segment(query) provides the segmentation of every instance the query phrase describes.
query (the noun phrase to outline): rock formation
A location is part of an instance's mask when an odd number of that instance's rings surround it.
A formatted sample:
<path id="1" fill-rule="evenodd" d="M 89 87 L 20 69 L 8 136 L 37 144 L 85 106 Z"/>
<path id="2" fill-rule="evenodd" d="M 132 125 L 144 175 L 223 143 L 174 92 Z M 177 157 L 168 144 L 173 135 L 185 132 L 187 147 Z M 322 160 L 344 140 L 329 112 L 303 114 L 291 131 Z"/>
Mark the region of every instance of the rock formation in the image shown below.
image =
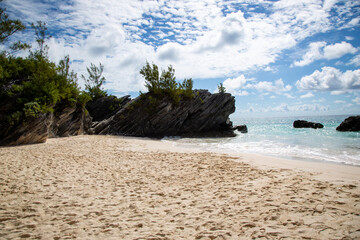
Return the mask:
<path id="1" fill-rule="evenodd" d="M 294 120 L 293 127 L 296 128 L 312 128 L 316 129 L 319 128 L 323 128 L 324 126 L 320 123 L 316 123 L 303 120 L 296 120 L 295 122 Z"/>
<path id="2" fill-rule="evenodd" d="M 54 113 L 40 114 L 37 118 L 29 117 L 15 125 L 0 129 L 0 145 L 13 146 L 15 145 L 41 143 L 46 142 L 48 137 L 62 137 L 87 133 L 91 125 L 91 119 L 84 108 L 84 107 L 77 105 L 78 106 L 63 108 L 65 109 L 58 110 Z"/>
<path id="3" fill-rule="evenodd" d="M 96 134 L 105 134 L 131 136 L 160 138 L 166 136 L 202 137 L 207 136 L 215 137 L 226 136 L 234 136 L 232 125 L 229 119 L 229 115 L 235 111 L 235 101 L 234 97 L 227 93 L 222 93 L 212 94 L 205 90 L 195 90 L 193 98 L 189 99 L 183 98 L 178 104 L 165 93 L 161 96 L 150 93 L 144 94 L 129 102 L 111 117 L 100 122 L 94 124 L 92 130 Z"/>
<path id="4" fill-rule="evenodd" d="M 232 129 L 237 130 L 242 133 L 247 133 L 248 131 L 247 126 L 245 125 L 238 125 L 240 126 L 236 126 Z"/>
<path id="5" fill-rule="evenodd" d="M 126 95 L 126 96 L 119 98 L 118 98 L 114 96 L 107 96 L 100 98 L 95 101 L 91 101 L 86 104 L 86 108 L 92 118 L 92 121 L 101 121 L 108 118 L 114 114 L 118 111 L 127 103 L 131 100 L 130 95 Z"/>
<path id="6" fill-rule="evenodd" d="M 336 129 L 338 131 L 360 131 L 360 115 L 358 116 L 352 116 L 345 119 Z"/>

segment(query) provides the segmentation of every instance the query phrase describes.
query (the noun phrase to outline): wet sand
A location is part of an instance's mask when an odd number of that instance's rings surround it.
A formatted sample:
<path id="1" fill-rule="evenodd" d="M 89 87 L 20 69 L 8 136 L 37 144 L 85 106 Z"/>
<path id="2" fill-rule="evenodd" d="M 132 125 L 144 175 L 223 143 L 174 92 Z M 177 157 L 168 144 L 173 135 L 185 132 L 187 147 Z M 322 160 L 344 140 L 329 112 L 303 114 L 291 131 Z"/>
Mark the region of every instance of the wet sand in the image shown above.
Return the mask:
<path id="1" fill-rule="evenodd" d="M 246 155 L 232 156 L 223 154 L 199 152 L 194 150 L 177 148 L 168 143 L 157 141 L 106 136 L 78 136 L 76 137 L 50 139 L 44 144 L 0 148 L 0 239 L 198 239 L 360 239 L 360 168 L 321 164 L 313 169 L 304 163 L 284 164 L 283 160 L 254 155 Z"/>

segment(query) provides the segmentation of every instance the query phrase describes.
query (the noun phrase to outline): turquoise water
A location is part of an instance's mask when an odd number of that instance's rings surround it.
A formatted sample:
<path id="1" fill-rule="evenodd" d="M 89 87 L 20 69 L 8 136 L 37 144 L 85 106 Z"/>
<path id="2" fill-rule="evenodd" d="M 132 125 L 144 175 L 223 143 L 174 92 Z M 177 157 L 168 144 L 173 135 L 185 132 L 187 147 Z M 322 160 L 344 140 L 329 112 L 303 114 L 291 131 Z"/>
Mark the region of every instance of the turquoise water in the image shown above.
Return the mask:
<path id="1" fill-rule="evenodd" d="M 185 147 L 195 147 L 210 151 L 214 150 L 217 151 L 233 153 L 254 153 L 271 156 L 308 161 L 330 162 L 360 166 L 360 132 L 340 132 L 336 131 L 336 127 L 348 116 L 297 117 L 267 118 L 232 118 L 234 125 L 246 124 L 248 128 L 248 133 L 244 134 L 238 133 L 238 136 L 234 138 L 219 138 L 193 139 L 187 138 L 166 140 Z M 293 128 L 293 122 L 298 119 L 322 123 L 325 127 L 322 129 L 297 129 Z"/>

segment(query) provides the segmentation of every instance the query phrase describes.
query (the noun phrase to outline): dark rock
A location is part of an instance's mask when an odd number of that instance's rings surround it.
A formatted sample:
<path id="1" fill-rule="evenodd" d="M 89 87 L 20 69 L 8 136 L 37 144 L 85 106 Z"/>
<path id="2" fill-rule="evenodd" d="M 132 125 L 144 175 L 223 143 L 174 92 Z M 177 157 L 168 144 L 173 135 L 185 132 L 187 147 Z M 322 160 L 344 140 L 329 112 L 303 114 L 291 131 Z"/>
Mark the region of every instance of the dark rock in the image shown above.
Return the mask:
<path id="1" fill-rule="evenodd" d="M 24 144 L 43 143 L 47 141 L 48 135 L 48 131 L 51 124 L 52 117 L 50 113 L 48 114 L 41 114 L 36 118 L 28 118 L 23 121 L 15 126 L 10 127 L 5 131 L 3 131 L 7 129 L 2 129 L 0 136 L 0 145 L 11 146 L 19 145 Z"/>
<path id="2" fill-rule="evenodd" d="M 93 102 L 91 101 L 86 104 L 86 108 L 91 116 L 93 121 L 101 121 L 108 118 L 120 110 L 124 105 L 130 101 L 131 101 L 130 96 L 131 95 L 128 95 L 121 98 L 117 98 L 116 96 L 108 96 L 100 98 Z"/>
<path id="3" fill-rule="evenodd" d="M 234 136 L 232 124 L 229 120 L 229 115 L 235 111 L 235 102 L 234 97 L 227 93 L 212 94 L 205 90 L 195 90 L 193 99 L 182 99 L 179 103 L 175 103 L 169 96 L 165 95 L 161 96 L 150 93 L 144 94 L 128 103 L 111 117 L 95 124 L 92 129 L 95 134 L 105 134 L 131 136 L 160 138 L 166 136 L 184 136 L 188 137 L 205 136 L 209 137 L 228 136 Z"/>
<path id="4" fill-rule="evenodd" d="M 37 118 L 30 117 L 20 120 L 17 124 L 9 125 L 0 129 L 0 145 L 6 146 L 10 146 L 26 144 L 45 143 L 48 137 L 61 137 L 81 134 L 86 133 L 89 131 L 91 124 L 91 119 L 82 106 L 78 105 L 73 107 L 67 107 L 63 109 L 56 109 L 55 113 L 39 114 Z M 6 124 L 5 120 L 1 119 L 1 124 Z"/>
<path id="5" fill-rule="evenodd" d="M 248 130 L 246 125 L 238 125 L 240 126 L 236 126 L 232 129 L 235 130 L 237 130 L 242 133 L 248 133 Z"/>
<path id="6" fill-rule="evenodd" d="M 338 131 L 360 131 L 360 116 L 352 116 L 347 118 L 335 129 Z"/>
<path id="7" fill-rule="evenodd" d="M 67 107 L 61 110 L 56 111 L 52 118 L 52 123 L 49 130 L 49 137 L 65 137 L 83 134 L 88 132 L 91 126 L 92 122 L 90 115 L 86 111 L 84 107 L 78 105 L 74 107 Z"/>
<path id="8" fill-rule="evenodd" d="M 295 122 L 294 120 L 293 127 L 296 128 L 315 128 L 313 129 L 322 128 L 324 127 L 322 124 L 318 123 L 311 122 L 303 120 L 296 120 Z"/>

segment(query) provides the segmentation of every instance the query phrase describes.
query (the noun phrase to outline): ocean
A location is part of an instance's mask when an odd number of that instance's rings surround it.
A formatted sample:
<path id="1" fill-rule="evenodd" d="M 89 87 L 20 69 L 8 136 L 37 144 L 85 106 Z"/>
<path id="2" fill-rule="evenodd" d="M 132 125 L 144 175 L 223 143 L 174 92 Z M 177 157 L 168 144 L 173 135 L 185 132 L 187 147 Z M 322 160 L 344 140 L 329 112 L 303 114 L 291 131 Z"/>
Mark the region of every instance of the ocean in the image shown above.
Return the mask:
<path id="1" fill-rule="evenodd" d="M 230 117 L 234 125 L 241 125 L 246 124 L 248 128 L 248 133 L 241 133 L 237 132 L 237 136 L 232 138 L 166 138 L 162 141 L 169 141 L 176 145 L 183 147 L 195 147 L 207 151 L 215 151 L 227 153 L 252 153 L 283 158 L 291 160 L 293 159 L 306 161 L 327 162 L 357 166 L 360 166 L 360 132 L 340 132 L 336 131 L 336 127 L 350 115 L 342 116 L 327 116 L 305 117 L 254 118 L 238 118 Z M 295 120 L 304 120 L 322 123 L 325 127 L 321 129 L 296 129 L 292 127 Z"/>

